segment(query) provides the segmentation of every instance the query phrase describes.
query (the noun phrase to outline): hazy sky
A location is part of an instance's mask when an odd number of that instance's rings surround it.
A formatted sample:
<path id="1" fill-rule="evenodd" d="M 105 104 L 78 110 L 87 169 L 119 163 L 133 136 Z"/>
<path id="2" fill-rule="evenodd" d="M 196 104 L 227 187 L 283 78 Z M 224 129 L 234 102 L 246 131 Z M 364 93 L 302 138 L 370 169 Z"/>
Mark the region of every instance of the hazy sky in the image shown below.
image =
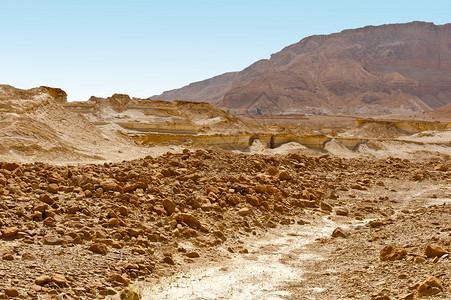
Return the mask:
<path id="1" fill-rule="evenodd" d="M 86 100 L 92 95 L 106 97 L 116 93 L 126 93 L 136 97 L 146 97 L 230 71 L 239 71 L 256 61 L 265 58 L 287 46 L 313 34 L 326 34 L 352 28 L 390 23 L 400 23 L 418 20 L 442 24 L 451 22 L 451 1 L 382 0 L 378 1 L 351 1 L 237 0 L 164 0 L 158 1 L 118 0 L 0 0 L 0 83 L 13 85 L 19 88 L 28 88 L 44 85 L 63 88 L 68 94 L 69 100 Z"/>

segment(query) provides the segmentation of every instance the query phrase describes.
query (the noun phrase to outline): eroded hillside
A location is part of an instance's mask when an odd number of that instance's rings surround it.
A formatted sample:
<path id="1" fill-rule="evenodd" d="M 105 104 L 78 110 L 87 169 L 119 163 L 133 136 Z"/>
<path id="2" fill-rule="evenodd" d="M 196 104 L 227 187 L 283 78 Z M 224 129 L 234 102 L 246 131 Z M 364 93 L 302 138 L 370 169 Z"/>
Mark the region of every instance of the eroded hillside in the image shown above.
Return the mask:
<path id="1" fill-rule="evenodd" d="M 2 84 L 0 88 L 0 159 L 4 161 L 10 160 L 19 161 L 48 161 L 61 163 L 112 160 L 120 160 L 130 157 L 136 157 L 145 156 L 141 148 L 136 147 L 135 143 L 125 136 L 112 131 L 103 131 L 99 129 L 84 117 L 63 108 L 62 104 L 66 103 L 66 93 L 60 89 L 41 87 L 28 90 L 23 90 Z M 124 149 L 127 149 L 128 153 L 124 155 Z"/>

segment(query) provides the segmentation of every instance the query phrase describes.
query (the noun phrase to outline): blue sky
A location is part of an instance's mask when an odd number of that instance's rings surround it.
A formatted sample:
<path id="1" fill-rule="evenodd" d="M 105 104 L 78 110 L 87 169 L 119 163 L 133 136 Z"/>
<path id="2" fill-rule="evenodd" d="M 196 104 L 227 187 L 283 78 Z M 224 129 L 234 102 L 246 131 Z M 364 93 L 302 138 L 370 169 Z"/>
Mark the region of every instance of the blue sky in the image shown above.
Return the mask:
<path id="1" fill-rule="evenodd" d="M 168 0 L 162 1 L 72 0 L 0 0 L 0 83 L 13 85 L 19 88 L 28 88 L 44 85 L 59 87 L 66 91 L 70 100 L 86 100 L 92 95 L 106 97 L 116 93 L 126 93 L 136 97 L 146 97 L 230 71 L 239 71 L 256 61 L 265 58 L 287 46 L 313 34 L 327 34 L 351 28 L 390 23 L 402 23 L 416 20 L 433 22 L 437 24 L 451 23 L 451 1 L 384 1 L 351 1 L 235 0 Z"/>

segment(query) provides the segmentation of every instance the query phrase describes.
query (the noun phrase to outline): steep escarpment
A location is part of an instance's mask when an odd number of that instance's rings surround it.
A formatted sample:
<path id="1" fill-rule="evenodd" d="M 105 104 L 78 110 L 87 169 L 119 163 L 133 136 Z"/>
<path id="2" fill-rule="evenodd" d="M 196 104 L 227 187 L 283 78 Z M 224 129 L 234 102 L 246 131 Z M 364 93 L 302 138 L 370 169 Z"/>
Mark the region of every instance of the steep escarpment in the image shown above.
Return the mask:
<path id="1" fill-rule="evenodd" d="M 209 102 L 234 113 L 259 114 L 390 114 L 422 113 L 449 104 L 451 99 L 451 24 L 439 25 L 421 22 L 376 26 L 369 26 L 328 35 L 311 36 L 285 48 L 267 60 L 258 61 L 242 71 L 219 76 L 153 97 L 170 100 L 174 97 Z M 207 91 L 215 90 L 214 98 Z"/>

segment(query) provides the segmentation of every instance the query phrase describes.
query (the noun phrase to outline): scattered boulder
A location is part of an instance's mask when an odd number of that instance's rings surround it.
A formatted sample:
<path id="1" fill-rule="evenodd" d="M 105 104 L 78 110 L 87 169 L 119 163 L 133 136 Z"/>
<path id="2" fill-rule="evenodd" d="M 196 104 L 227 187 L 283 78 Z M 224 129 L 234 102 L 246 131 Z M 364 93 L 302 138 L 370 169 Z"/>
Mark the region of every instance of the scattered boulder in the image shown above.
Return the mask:
<path id="1" fill-rule="evenodd" d="M 126 277 L 121 275 L 122 274 L 114 273 L 113 275 L 112 273 L 109 277 L 111 281 L 115 281 L 120 283 L 125 286 L 129 285 L 131 280 Z"/>
<path id="2" fill-rule="evenodd" d="M 89 250 L 95 253 L 105 255 L 108 253 L 108 249 L 106 245 L 105 244 L 95 243 L 97 244 L 92 244 L 89 248 Z"/>
<path id="3" fill-rule="evenodd" d="M 332 236 L 332 237 L 337 238 L 347 238 L 349 234 L 349 233 L 343 229 L 339 227 L 338 227 L 333 231 Z"/>
<path id="4" fill-rule="evenodd" d="M 370 228 L 377 228 L 382 226 L 386 224 L 383 221 L 379 220 L 373 220 L 374 221 L 370 221 L 368 224 Z"/>
<path id="5" fill-rule="evenodd" d="M 40 201 L 41 201 L 47 204 L 51 205 L 55 202 L 54 201 L 48 194 L 41 194 L 40 199 L 39 197 Z"/>
<path id="6" fill-rule="evenodd" d="M 437 171 L 441 171 L 443 172 L 447 171 L 447 166 L 443 164 L 439 164 L 437 165 L 436 165 L 434 169 Z"/>
<path id="7" fill-rule="evenodd" d="M 185 255 L 190 258 L 199 258 L 200 256 L 198 252 L 193 251 L 191 252 L 187 252 Z"/>
<path id="8" fill-rule="evenodd" d="M 332 212 L 333 209 L 332 205 L 326 202 L 321 202 L 320 207 L 322 210 Z"/>
<path id="9" fill-rule="evenodd" d="M 38 277 L 35 280 L 35 284 L 38 285 L 43 285 L 47 283 L 50 283 L 52 281 L 52 277 L 51 277 L 47 275 L 42 275 Z"/>
<path id="10" fill-rule="evenodd" d="M 67 282 L 66 278 L 62 275 L 56 275 L 51 277 L 51 281 L 55 283 L 56 284 L 61 287 L 66 286 L 67 286 Z"/>
<path id="11" fill-rule="evenodd" d="M 449 253 L 445 248 L 440 245 L 436 244 L 437 243 L 434 243 L 427 245 L 425 248 L 424 254 L 429 258 L 440 257 L 445 254 Z"/>
<path id="12" fill-rule="evenodd" d="M 19 293 L 17 289 L 10 287 L 4 289 L 5 295 L 9 297 L 18 297 L 19 295 Z"/>
<path id="13" fill-rule="evenodd" d="M 172 200 L 166 199 L 164 199 L 162 204 L 168 215 L 172 215 L 176 210 L 176 205 Z"/>
<path id="14" fill-rule="evenodd" d="M 129 215 L 129 211 L 127 207 L 125 206 L 120 206 L 118 209 L 119 214 L 121 214 L 123 216 L 127 216 Z"/>
<path id="15" fill-rule="evenodd" d="M 422 282 L 418 287 L 418 294 L 421 296 L 429 296 L 437 294 L 443 291 L 443 286 L 439 279 L 435 277 L 429 277 L 429 278 Z"/>
<path id="16" fill-rule="evenodd" d="M 112 191 L 119 190 L 120 186 L 119 186 L 117 181 L 115 179 L 111 178 L 109 178 L 102 180 L 100 183 L 101 188 L 105 191 Z"/>
<path id="17" fill-rule="evenodd" d="M 412 292 L 410 293 L 408 293 L 400 295 L 399 299 L 402 300 L 413 300 L 415 296 L 416 295 Z"/>
<path id="18" fill-rule="evenodd" d="M 18 227 L 8 227 L 3 229 L 2 230 L 2 238 L 10 238 L 15 236 L 20 230 Z"/>
<path id="19" fill-rule="evenodd" d="M 380 260 L 383 261 L 387 261 L 400 260 L 404 258 L 407 254 L 407 250 L 397 247 L 393 245 L 386 245 L 380 252 Z"/>
<path id="20" fill-rule="evenodd" d="M 335 212 L 337 214 L 335 215 L 344 216 L 348 216 L 349 212 L 349 210 L 345 207 L 339 207 L 341 208 L 337 208 Z"/>
<path id="21" fill-rule="evenodd" d="M 14 162 L 5 162 L 1 164 L 1 168 L 9 171 L 13 171 L 21 166 L 18 163 Z"/>
<path id="22" fill-rule="evenodd" d="M 248 208 L 245 207 L 240 209 L 239 208 L 238 213 L 241 216 L 243 216 L 249 215 L 253 212 Z"/>
<path id="23" fill-rule="evenodd" d="M 52 183 L 47 186 L 47 191 L 53 194 L 54 194 L 58 193 L 59 189 L 58 185 L 54 183 Z"/>
<path id="24" fill-rule="evenodd" d="M 190 227 L 197 229 L 200 229 L 201 225 L 200 221 L 195 217 L 193 215 L 184 213 L 179 213 L 181 214 L 178 214 L 174 217 L 176 221 L 183 222 L 186 224 Z"/>
<path id="25" fill-rule="evenodd" d="M 170 265 L 175 265 L 175 263 L 172 257 L 168 256 L 166 256 L 163 258 L 163 262 Z"/>
<path id="26" fill-rule="evenodd" d="M 281 171 L 279 174 L 279 179 L 284 181 L 291 180 L 292 178 L 290 174 L 286 171 Z"/>

